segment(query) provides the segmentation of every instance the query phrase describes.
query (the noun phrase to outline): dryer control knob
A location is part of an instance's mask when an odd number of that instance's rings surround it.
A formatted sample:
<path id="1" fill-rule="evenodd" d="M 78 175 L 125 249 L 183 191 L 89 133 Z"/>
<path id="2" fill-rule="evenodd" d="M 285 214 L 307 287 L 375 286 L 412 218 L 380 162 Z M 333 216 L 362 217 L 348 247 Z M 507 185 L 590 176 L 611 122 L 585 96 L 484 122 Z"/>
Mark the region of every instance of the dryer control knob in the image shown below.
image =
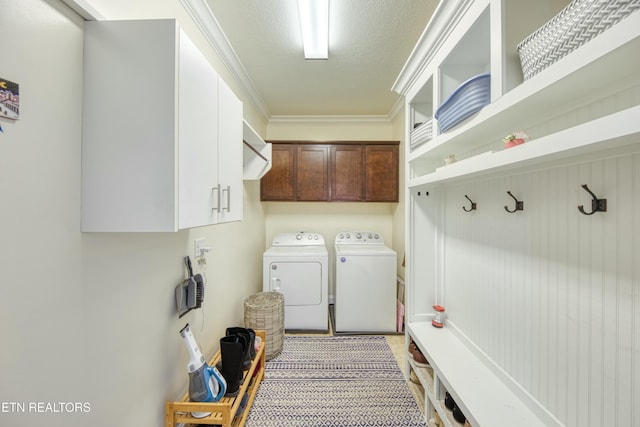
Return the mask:
<path id="1" fill-rule="evenodd" d="M 297 234 L 296 237 L 297 240 L 301 240 L 302 239 L 302 235 L 301 234 Z"/>
<path id="2" fill-rule="evenodd" d="M 346 236 L 347 240 L 348 239 L 351 237 L 349 233 L 347 233 Z"/>
<path id="3" fill-rule="evenodd" d="M 339 233 L 339 239 L 343 239 L 344 237 L 345 236 L 341 233 L 340 235 Z"/>
<path id="4" fill-rule="evenodd" d="M 362 234 L 361 233 L 357 233 L 356 236 L 357 239 L 361 239 L 362 238 Z"/>
<path id="5" fill-rule="evenodd" d="M 308 240 L 311 240 L 312 239 L 312 235 L 309 235 L 308 238 Z"/>
<path id="6" fill-rule="evenodd" d="M 314 240 L 319 240 L 319 236 L 318 235 L 314 235 Z"/>
<path id="7" fill-rule="evenodd" d="M 379 235 L 377 234 L 375 234 L 375 239 L 379 239 Z"/>
<path id="8" fill-rule="evenodd" d="M 371 239 L 372 239 L 372 234 L 368 234 L 368 238 Z"/>

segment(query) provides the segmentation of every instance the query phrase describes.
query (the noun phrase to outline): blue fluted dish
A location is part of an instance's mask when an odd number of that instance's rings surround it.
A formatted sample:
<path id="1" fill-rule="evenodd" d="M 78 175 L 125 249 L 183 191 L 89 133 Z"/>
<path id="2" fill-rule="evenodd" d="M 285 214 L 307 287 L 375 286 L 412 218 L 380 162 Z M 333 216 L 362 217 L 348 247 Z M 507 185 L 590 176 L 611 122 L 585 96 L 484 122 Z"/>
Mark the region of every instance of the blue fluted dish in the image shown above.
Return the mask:
<path id="1" fill-rule="evenodd" d="M 490 103 L 490 74 L 486 73 L 472 77 L 460 85 L 441 105 L 437 110 L 434 116 L 438 121 L 440 132 L 445 132 L 477 112 Z"/>

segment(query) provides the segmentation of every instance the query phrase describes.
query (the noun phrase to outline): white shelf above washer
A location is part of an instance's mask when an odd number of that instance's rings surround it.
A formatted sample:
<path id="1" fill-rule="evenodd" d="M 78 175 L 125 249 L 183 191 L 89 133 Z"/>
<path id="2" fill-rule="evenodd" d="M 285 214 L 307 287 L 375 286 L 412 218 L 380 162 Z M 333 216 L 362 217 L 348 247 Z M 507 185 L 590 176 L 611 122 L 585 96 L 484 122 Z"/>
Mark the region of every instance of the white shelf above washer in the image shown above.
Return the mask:
<path id="1" fill-rule="evenodd" d="M 271 160 L 272 156 L 272 149 L 271 144 L 264 141 L 252 127 L 248 124 L 246 120 L 243 120 L 243 180 L 260 180 L 271 168 L 272 164 Z"/>

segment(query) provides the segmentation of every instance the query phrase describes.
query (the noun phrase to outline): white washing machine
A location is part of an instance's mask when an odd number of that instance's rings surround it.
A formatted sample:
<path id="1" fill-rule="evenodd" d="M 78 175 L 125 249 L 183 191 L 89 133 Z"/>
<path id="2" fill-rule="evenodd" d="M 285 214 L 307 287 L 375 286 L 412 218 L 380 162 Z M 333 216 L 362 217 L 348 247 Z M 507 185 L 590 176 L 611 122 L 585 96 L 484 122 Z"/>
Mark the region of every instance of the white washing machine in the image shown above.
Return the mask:
<path id="1" fill-rule="evenodd" d="M 285 329 L 292 330 L 328 330 L 328 251 L 322 234 L 301 232 L 291 232 L 275 235 L 271 246 L 263 255 L 263 291 L 278 291 L 284 294 L 285 306 Z"/>
<path id="2" fill-rule="evenodd" d="M 397 253 L 385 245 L 382 236 L 374 232 L 341 232 L 336 236 L 335 243 L 336 260 L 335 269 L 335 332 L 374 332 L 378 333 L 396 332 Z"/>

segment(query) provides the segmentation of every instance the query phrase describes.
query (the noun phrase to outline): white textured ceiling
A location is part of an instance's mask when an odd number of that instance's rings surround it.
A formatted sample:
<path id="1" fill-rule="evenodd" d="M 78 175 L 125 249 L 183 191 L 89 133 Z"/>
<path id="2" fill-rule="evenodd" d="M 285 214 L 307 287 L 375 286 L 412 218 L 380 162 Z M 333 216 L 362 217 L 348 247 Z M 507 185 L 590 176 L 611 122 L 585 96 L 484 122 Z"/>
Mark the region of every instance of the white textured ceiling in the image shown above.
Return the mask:
<path id="1" fill-rule="evenodd" d="M 400 97 L 390 89 L 437 5 L 438 0 L 330 0 L 330 39 L 328 60 L 304 60 L 302 42 L 297 16 L 297 0 L 206 0 L 210 8 L 263 102 L 263 107 L 270 116 L 363 115 L 388 115 Z"/>

